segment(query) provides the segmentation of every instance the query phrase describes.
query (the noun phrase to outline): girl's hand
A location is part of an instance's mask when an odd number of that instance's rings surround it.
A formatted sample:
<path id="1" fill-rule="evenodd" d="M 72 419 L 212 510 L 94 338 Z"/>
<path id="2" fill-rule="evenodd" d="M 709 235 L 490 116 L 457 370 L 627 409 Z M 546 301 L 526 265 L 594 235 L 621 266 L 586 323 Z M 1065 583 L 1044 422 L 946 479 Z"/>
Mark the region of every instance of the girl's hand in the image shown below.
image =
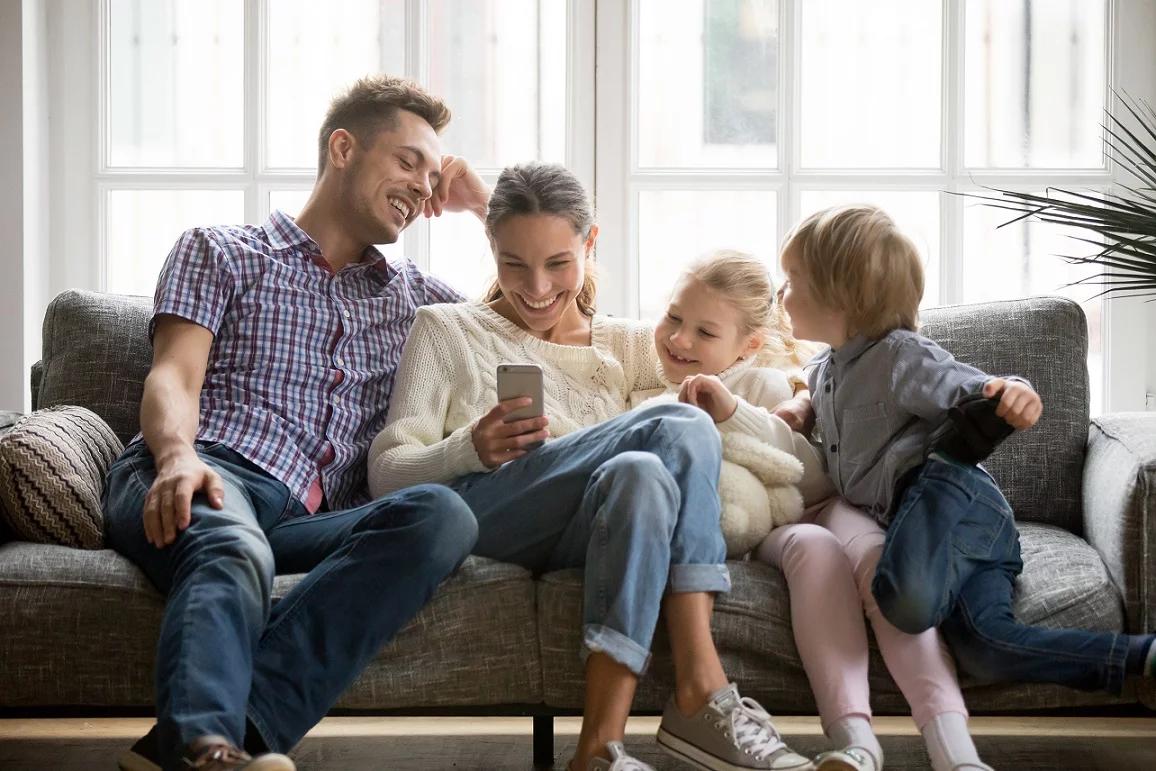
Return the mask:
<path id="1" fill-rule="evenodd" d="M 770 413 L 781 418 L 791 429 L 804 435 L 808 435 L 812 432 L 815 422 L 815 415 L 809 394 L 804 391 L 798 395 L 779 404 Z"/>
<path id="2" fill-rule="evenodd" d="M 531 397 L 518 397 L 501 402 L 475 424 L 472 433 L 472 440 L 479 459 L 488 468 L 492 469 L 527 454 L 526 446 L 546 440 L 549 433 L 546 429 L 549 420 L 544 416 L 505 423 L 507 414 L 532 403 Z"/>
<path id="3" fill-rule="evenodd" d="M 682 383 L 678 395 L 679 401 L 697 406 L 707 412 L 717 424 L 731 418 L 737 407 L 737 399 L 717 376 L 698 374 L 687 377 Z"/>
<path id="4" fill-rule="evenodd" d="M 1042 413 L 1042 402 L 1038 394 L 1029 386 L 1023 382 L 993 378 L 983 386 L 983 395 L 989 399 L 1003 391 L 995 413 L 1018 431 L 1034 426 Z"/>

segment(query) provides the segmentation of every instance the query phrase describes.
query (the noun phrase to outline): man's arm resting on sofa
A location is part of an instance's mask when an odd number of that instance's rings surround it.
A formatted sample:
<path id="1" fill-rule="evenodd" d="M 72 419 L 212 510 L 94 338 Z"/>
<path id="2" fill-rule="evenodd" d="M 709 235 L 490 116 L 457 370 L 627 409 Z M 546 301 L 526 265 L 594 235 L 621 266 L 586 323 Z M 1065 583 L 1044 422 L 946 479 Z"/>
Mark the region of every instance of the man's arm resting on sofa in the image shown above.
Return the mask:
<path id="1" fill-rule="evenodd" d="M 1152 632 L 1156 627 L 1156 413 L 1120 413 L 1094 418 L 1090 429 L 1083 481 L 1084 535 L 1101 556 L 1124 598 L 1128 633 Z"/>
<path id="2" fill-rule="evenodd" d="M 158 475 L 145 500 L 143 516 L 146 537 L 159 548 L 172 543 L 178 531 L 186 528 L 190 520 L 192 495 L 202 489 L 216 508 L 223 506 L 223 487 L 220 477 L 197 456 L 193 446 L 199 422 L 199 398 L 205 375 L 213 334 L 206 328 L 175 316 L 164 315 L 157 318 L 153 341 L 154 349 L 153 362 L 144 384 L 140 416 L 142 434 L 154 458 Z"/>

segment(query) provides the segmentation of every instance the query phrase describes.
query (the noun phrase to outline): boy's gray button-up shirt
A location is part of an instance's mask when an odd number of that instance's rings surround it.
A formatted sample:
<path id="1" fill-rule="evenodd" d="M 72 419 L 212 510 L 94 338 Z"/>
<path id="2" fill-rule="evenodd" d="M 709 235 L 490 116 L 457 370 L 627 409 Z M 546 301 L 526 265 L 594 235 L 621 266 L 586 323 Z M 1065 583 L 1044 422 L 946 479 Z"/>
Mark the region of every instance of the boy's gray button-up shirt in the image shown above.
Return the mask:
<path id="1" fill-rule="evenodd" d="M 923 462 L 929 433 L 945 419 L 947 410 L 965 395 L 977 393 L 992 376 L 955 360 L 953 356 L 928 338 L 907 330 L 894 330 L 876 341 L 857 335 L 839 348 L 819 354 L 808 365 L 808 380 L 820 443 L 832 481 L 842 496 L 886 525 L 896 484 L 903 473 Z"/>

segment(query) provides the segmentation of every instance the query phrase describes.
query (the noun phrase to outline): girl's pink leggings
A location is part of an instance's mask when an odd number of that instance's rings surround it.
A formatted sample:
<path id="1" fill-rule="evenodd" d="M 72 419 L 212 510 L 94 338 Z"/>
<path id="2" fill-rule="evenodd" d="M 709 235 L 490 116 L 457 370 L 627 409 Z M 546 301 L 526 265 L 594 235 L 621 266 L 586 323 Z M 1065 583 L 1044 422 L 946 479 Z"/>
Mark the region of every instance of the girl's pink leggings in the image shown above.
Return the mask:
<path id="1" fill-rule="evenodd" d="M 824 728 L 840 719 L 854 714 L 870 718 L 867 636 L 864 615 L 870 621 L 885 664 L 912 709 L 913 718 L 920 729 L 935 716 L 944 712 L 968 713 L 957 680 L 954 663 L 937 630 L 932 629 L 913 636 L 899 631 L 882 616 L 870 591 L 885 535 L 875 521 L 839 497 L 810 508 L 800 522 L 774 529 L 755 552 L 758 559 L 781 568 L 789 588 L 793 630 L 796 644 L 814 693 Z"/>

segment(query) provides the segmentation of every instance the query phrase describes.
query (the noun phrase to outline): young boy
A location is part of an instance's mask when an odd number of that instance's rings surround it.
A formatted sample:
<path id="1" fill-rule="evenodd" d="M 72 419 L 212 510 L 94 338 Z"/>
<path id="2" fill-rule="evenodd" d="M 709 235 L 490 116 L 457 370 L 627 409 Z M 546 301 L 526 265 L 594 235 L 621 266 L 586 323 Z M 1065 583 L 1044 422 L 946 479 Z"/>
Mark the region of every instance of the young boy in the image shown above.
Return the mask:
<path id="1" fill-rule="evenodd" d="M 1119 693 L 1126 674 L 1153 675 L 1155 636 L 1041 628 L 1018 623 L 1011 608 L 1014 583 L 1023 566 L 1012 511 L 992 477 L 979 466 L 962 462 L 942 452 L 928 451 L 930 435 L 961 397 L 977 394 L 998 399 L 996 414 L 1015 429 L 1030 429 L 1043 411 L 1039 395 L 1023 379 L 994 377 L 955 360 L 948 352 L 916 332 L 918 307 L 923 291 L 922 265 L 916 249 L 883 211 L 869 205 L 826 209 L 807 218 L 788 237 L 780 258 L 787 277 L 782 299 L 797 338 L 827 343 L 832 349 L 810 362 L 809 384 L 829 474 L 840 495 L 877 518 L 888 532 L 871 589 L 883 614 L 897 627 L 912 634 L 940 624 L 962 670 L 981 681 L 1039 681 Z"/>

